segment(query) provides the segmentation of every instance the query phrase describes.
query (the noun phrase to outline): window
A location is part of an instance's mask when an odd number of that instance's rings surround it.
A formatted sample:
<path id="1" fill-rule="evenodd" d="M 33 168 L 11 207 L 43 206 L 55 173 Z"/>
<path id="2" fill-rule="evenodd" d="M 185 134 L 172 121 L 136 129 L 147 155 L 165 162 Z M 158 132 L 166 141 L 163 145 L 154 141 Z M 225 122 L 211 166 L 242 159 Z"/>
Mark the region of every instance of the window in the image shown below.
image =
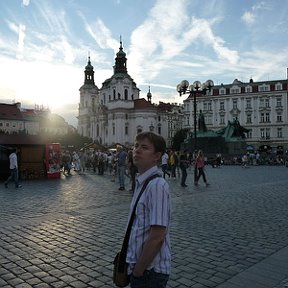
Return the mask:
<path id="1" fill-rule="evenodd" d="M 114 124 L 112 128 L 114 129 L 112 129 L 113 131 L 112 132 L 114 136 L 115 134 L 115 127 Z"/>
<path id="2" fill-rule="evenodd" d="M 252 138 L 252 131 L 250 128 L 249 130 L 246 135 L 247 135 L 247 138 L 250 139 Z"/>
<path id="3" fill-rule="evenodd" d="M 265 106 L 266 108 L 270 107 L 269 102 L 269 98 L 266 98 L 265 101 Z"/>
<path id="4" fill-rule="evenodd" d="M 161 135 L 161 126 L 159 126 L 158 129 L 158 134 Z"/>
<path id="5" fill-rule="evenodd" d="M 125 114 L 125 119 L 128 120 L 128 114 Z"/>
<path id="6" fill-rule="evenodd" d="M 212 116 L 208 115 L 204 118 L 206 118 L 205 121 L 207 124 L 212 124 Z"/>
<path id="7" fill-rule="evenodd" d="M 261 113 L 260 118 L 260 122 L 264 122 L 265 120 L 265 114 L 263 113 Z"/>
<path id="8" fill-rule="evenodd" d="M 206 103 L 208 104 L 208 111 L 211 111 L 212 109 L 212 103 L 210 102 Z"/>
<path id="9" fill-rule="evenodd" d="M 263 108 L 264 106 L 264 99 L 262 97 L 260 100 L 260 108 Z"/>
<path id="10" fill-rule="evenodd" d="M 220 125 L 225 125 L 225 117 L 222 115 L 220 115 Z"/>
<path id="11" fill-rule="evenodd" d="M 3 123 L 1 121 L 0 123 L 0 127 L 3 127 Z"/>
<path id="12" fill-rule="evenodd" d="M 246 94 L 247 93 L 251 93 L 252 91 L 252 87 L 251 86 L 247 86 L 245 89 Z"/>
<path id="13" fill-rule="evenodd" d="M 251 108 L 251 99 L 249 98 L 247 99 L 246 100 L 246 108 Z"/>
<path id="14" fill-rule="evenodd" d="M 116 100 L 116 91 L 117 90 L 113 89 L 113 99 Z"/>
<path id="15" fill-rule="evenodd" d="M 277 97 L 276 100 L 276 107 L 282 107 L 282 98 L 281 97 Z"/>
<path id="16" fill-rule="evenodd" d="M 225 108 L 224 101 L 221 101 L 220 104 L 220 110 L 225 110 Z"/>
<path id="17" fill-rule="evenodd" d="M 231 88 L 231 94 L 233 94 L 240 93 L 240 89 L 238 88 Z"/>
<path id="18" fill-rule="evenodd" d="M 125 88 L 124 95 L 125 100 L 128 100 L 128 90 L 126 89 Z"/>
<path id="19" fill-rule="evenodd" d="M 267 113 L 265 115 L 265 122 L 270 122 L 270 115 L 271 114 Z"/>
<path id="20" fill-rule="evenodd" d="M 189 116 L 186 118 L 186 124 L 189 125 L 190 125 Z"/>
<path id="21" fill-rule="evenodd" d="M 276 123 L 277 122 L 282 122 L 282 113 L 277 113 Z"/>
<path id="22" fill-rule="evenodd" d="M 237 99 L 233 99 L 233 109 L 237 109 Z"/>
<path id="23" fill-rule="evenodd" d="M 158 117 L 158 121 L 160 122 L 161 121 L 161 117 L 159 115 Z"/>
<path id="24" fill-rule="evenodd" d="M 128 135 L 128 126 L 125 126 L 125 135 Z"/>
<path id="25" fill-rule="evenodd" d="M 260 130 L 260 135 L 262 139 L 265 138 L 265 130 L 266 129 L 262 128 Z"/>
<path id="26" fill-rule="evenodd" d="M 282 84 L 278 83 L 275 88 L 275 90 L 282 90 Z"/>
<path id="27" fill-rule="evenodd" d="M 203 110 L 206 111 L 208 110 L 207 106 L 207 102 L 204 102 L 203 106 Z"/>
<path id="28" fill-rule="evenodd" d="M 247 124 L 251 124 L 252 122 L 252 115 L 251 114 L 247 114 L 246 124 L 247 122 Z"/>
<path id="29" fill-rule="evenodd" d="M 267 85 L 263 85 L 259 87 L 259 90 L 260 92 L 269 91 L 269 86 Z"/>
<path id="30" fill-rule="evenodd" d="M 277 138 L 282 138 L 283 137 L 282 128 L 277 128 Z"/>
<path id="31" fill-rule="evenodd" d="M 266 139 L 270 139 L 270 128 L 266 128 Z"/>
<path id="32" fill-rule="evenodd" d="M 225 88 L 221 88 L 219 91 L 220 96 L 221 95 L 224 95 L 225 93 Z"/>

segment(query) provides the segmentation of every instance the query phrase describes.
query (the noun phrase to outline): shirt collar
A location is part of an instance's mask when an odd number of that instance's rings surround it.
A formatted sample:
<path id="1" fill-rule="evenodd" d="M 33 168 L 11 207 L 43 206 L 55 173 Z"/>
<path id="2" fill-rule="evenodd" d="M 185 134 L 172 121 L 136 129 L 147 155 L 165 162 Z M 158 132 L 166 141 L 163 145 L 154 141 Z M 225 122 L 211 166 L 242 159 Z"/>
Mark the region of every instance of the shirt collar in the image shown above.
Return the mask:
<path id="1" fill-rule="evenodd" d="M 138 187 L 142 185 L 145 180 L 152 175 L 157 174 L 162 175 L 159 172 L 159 170 L 156 164 L 155 166 L 154 166 L 143 173 L 144 174 L 139 175 L 139 173 L 136 177 L 136 180 L 138 184 Z"/>

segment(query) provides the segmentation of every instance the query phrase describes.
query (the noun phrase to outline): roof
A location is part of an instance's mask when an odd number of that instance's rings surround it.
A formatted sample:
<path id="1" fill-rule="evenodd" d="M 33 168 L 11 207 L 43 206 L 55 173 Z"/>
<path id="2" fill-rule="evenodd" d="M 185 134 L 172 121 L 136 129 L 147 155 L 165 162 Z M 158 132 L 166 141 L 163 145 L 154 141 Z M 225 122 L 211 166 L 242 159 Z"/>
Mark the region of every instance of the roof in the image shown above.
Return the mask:
<path id="1" fill-rule="evenodd" d="M 3 120 L 19 120 L 19 121 L 23 120 L 22 114 L 19 108 L 17 103 L 15 104 L 8 104 L 0 103 L 0 119 Z"/>
<path id="2" fill-rule="evenodd" d="M 150 102 L 143 98 L 138 99 L 134 100 L 134 107 L 136 110 L 139 109 L 150 109 L 148 108 L 156 109 L 156 107 Z"/>
<path id="3" fill-rule="evenodd" d="M 0 135 L 0 143 L 3 145 L 42 145 L 46 144 L 46 141 L 42 138 L 40 136 L 30 135 L 17 134 L 13 134 L 11 135 Z"/>

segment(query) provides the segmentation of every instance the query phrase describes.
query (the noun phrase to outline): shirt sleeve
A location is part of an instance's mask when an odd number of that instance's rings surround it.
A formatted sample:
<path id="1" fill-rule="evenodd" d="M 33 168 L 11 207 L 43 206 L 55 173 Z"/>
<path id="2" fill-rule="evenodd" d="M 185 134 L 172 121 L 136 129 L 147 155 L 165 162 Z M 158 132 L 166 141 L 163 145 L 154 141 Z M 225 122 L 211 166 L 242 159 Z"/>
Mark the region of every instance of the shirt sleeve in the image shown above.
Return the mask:
<path id="1" fill-rule="evenodd" d="M 148 206 L 150 213 L 150 222 L 151 226 L 156 225 L 167 227 L 169 226 L 170 218 L 170 195 L 169 186 L 166 181 L 162 178 L 157 178 L 149 184 L 148 202 Z"/>

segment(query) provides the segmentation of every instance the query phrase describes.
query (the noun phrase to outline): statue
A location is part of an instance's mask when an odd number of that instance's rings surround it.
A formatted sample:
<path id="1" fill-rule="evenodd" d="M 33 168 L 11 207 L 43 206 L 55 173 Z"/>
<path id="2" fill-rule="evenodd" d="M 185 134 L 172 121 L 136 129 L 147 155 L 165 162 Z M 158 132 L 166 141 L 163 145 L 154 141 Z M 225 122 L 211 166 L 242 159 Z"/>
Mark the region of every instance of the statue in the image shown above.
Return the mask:
<path id="1" fill-rule="evenodd" d="M 203 114 L 201 109 L 199 114 L 198 121 L 198 131 L 204 133 L 202 132 L 207 132 L 207 128 L 205 122 L 204 114 Z"/>

